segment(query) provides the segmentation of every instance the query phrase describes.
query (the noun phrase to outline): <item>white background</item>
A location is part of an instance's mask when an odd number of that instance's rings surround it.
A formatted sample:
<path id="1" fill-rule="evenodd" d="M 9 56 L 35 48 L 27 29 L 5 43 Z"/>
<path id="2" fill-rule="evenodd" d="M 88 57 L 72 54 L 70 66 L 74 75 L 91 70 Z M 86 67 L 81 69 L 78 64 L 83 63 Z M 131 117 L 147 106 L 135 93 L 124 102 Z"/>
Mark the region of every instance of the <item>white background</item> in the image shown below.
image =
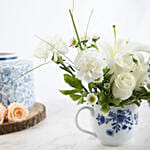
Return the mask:
<path id="1" fill-rule="evenodd" d="M 32 59 L 32 55 L 39 41 L 39 40 L 34 37 L 34 33 L 42 37 L 42 38 L 56 34 L 58 34 L 68 42 L 74 35 L 73 29 L 71 21 L 68 10 L 70 7 L 72 10 L 72 0 L 0 0 L 0 52 L 13 51 L 17 53 L 22 57 Z M 112 26 L 114 23 L 117 27 L 117 33 L 120 38 L 132 39 L 144 43 L 149 44 L 150 40 L 150 0 L 75 0 L 75 4 L 74 15 L 76 23 L 80 34 L 83 35 L 84 34 L 88 18 L 91 10 L 94 8 L 94 11 L 89 28 L 90 34 L 99 34 L 102 38 L 111 40 L 113 37 L 113 33 Z M 52 100 L 64 98 L 56 89 L 62 89 L 66 87 L 63 81 L 62 73 L 55 65 L 51 64 L 35 71 L 35 78 L 36 94 L 38 101 L 43 101 L 43 103 L 45 99 L 52 99 Z M 35 64 L 42 63 L 35 60 Z"/>

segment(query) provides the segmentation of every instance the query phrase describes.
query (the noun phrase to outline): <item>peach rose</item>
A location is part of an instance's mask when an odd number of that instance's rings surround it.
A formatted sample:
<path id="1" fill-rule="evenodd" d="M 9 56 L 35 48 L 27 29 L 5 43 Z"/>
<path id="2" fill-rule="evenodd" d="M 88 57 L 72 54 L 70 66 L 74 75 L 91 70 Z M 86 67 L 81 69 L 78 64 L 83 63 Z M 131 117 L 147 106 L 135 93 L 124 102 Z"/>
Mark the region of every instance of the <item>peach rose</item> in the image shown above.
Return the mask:
<path id="1" fill-rule="evenodd" d="M 3 124 L 4 120 L 7 115 L 7 110 L 4 105 L 0 103 L 0 124 Z"/>
<path id="2" fill-rule="evenodd" d="M 26 119 L 29 113 L 29 111 L 25 106 L 21 104 L 16 102 L 17 103 L 13 103 L 8 106 L 8 121 L 11 122 L 18 122 L 22 121 Z"/>

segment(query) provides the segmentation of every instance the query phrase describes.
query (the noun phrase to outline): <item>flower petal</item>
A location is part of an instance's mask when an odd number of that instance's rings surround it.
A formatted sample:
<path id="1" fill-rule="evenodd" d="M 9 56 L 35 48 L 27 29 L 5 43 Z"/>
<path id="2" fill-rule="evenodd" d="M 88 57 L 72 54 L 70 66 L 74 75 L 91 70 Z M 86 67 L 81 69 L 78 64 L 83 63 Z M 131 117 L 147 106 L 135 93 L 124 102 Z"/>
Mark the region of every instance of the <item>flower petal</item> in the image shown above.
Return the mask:
<path id="1" fill-rule="evenodd" d="M 119 98 L 123 100 L 128 99 L 132 94 L 132 89 L 125 89 L 123 90 L 117 87 L 116 86 L 114 83 L 112 91 L 113 95 L 115 98 Z"/>

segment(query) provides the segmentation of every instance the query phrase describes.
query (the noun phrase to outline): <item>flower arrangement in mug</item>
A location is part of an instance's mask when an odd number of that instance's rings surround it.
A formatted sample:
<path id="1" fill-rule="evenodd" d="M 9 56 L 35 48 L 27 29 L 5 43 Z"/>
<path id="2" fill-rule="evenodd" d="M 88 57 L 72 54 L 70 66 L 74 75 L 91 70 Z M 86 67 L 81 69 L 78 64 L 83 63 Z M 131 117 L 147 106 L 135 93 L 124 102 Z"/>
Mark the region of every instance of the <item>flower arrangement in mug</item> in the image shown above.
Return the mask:
<path id="1" fill-rule="evenodd" d="M 25 106 L 19 103 L 15 102 L 16 103 L 11 103 L 8 107 L 7 109 L 3 104 L 0 103 L 0 124 L 2 124 L 5 122 L 3 121 L 8 121 L 9 123 L 20 122 L 24 120 L 28 117 L 29 111 Z"/>
<path id="2" fill-rule="evenodd" d="M 148 49 L 136 43 L 131 42 L 126 40 L 117 40 L 116 33 L 116 29 L 115 25 L 113 26 L 114 34 L 114 47 L 109 44 L 101 41 L 99 45 L 97 44 L 100 40 L 99 36 L 88 37 L 87 32 L 84 37 L 80 37 L 77 30 L 72 12 L 70 9 L 69 11 L 76 34 L 76 39 L 74 36 L 71 42 L 70 47 L 75 48 L 78 53 L 74 61 L 70 60 L 66 55 L 69 50 L 69 46 L 67 47 L 65 42 L 61 38 L 57 36 L 50 38 L 44 40 L 37 36 L 36 37 L 42 41 L 36 50 L 34 56 L 45 61 L 44 63 L 36 67 L 29 71 L 31 71 L 51 62 L 53 62 L 66 72 L 64 75 L 64 81 L 73 89 L 67 90 L 60 90 L 61 93 L 68 96 L 79 105 L 85 103 L 93 105 L 101 105 L 101 110 L 104 114 L 108 114 L 110 110 L 110 106 L 123 107 L 127 104 L 131 104 L 136 103 L 139 107 L 142 101 L 142 100 L 146 100 L 150 105 L 150 81 L 148 80 L 149 76 L 149 62 L 146 62 L 142 52 L 150 52 Z M 28 73 L 28 71 L 22 75 L 23 76 Z"/>

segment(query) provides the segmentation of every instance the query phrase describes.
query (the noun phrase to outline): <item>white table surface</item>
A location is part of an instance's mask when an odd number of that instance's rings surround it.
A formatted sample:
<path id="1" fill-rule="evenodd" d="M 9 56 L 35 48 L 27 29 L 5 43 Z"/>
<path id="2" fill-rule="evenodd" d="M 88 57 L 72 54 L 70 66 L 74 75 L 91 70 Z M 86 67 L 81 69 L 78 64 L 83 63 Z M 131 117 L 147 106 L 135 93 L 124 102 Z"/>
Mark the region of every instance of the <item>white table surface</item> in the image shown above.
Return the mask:
<path id="1" fill-rule="evenodd" d="M 140 118 L 138 130 L 134 142 L 135 143 L 120 147 L 110 147 L 104 146 L 95 138 L 89 135 L 83 133 L 79 131 L 75 126 L 74 122 L 74 118 L 75 114 L 79 108 L 71 100 L 67 99 L 63 99 L 64 98 L 56 100 L 48 99 L 44 101 L 47 109 L 47 118 L 43 121 L 37 125 L 28 129 L 18 132 L 0 136 L 0 150 L 149 150 L 150 148 L 150 109 L 145 102 L 139 110 L 140 112 Z M 80 122 L 83 126 L 87 128 L 91 128 L 89 124 L 90 124 L 90 119 L 89 114 L 91 113 L 85 111 L 81 115 L 79 119 L 81 120 Z"/>

